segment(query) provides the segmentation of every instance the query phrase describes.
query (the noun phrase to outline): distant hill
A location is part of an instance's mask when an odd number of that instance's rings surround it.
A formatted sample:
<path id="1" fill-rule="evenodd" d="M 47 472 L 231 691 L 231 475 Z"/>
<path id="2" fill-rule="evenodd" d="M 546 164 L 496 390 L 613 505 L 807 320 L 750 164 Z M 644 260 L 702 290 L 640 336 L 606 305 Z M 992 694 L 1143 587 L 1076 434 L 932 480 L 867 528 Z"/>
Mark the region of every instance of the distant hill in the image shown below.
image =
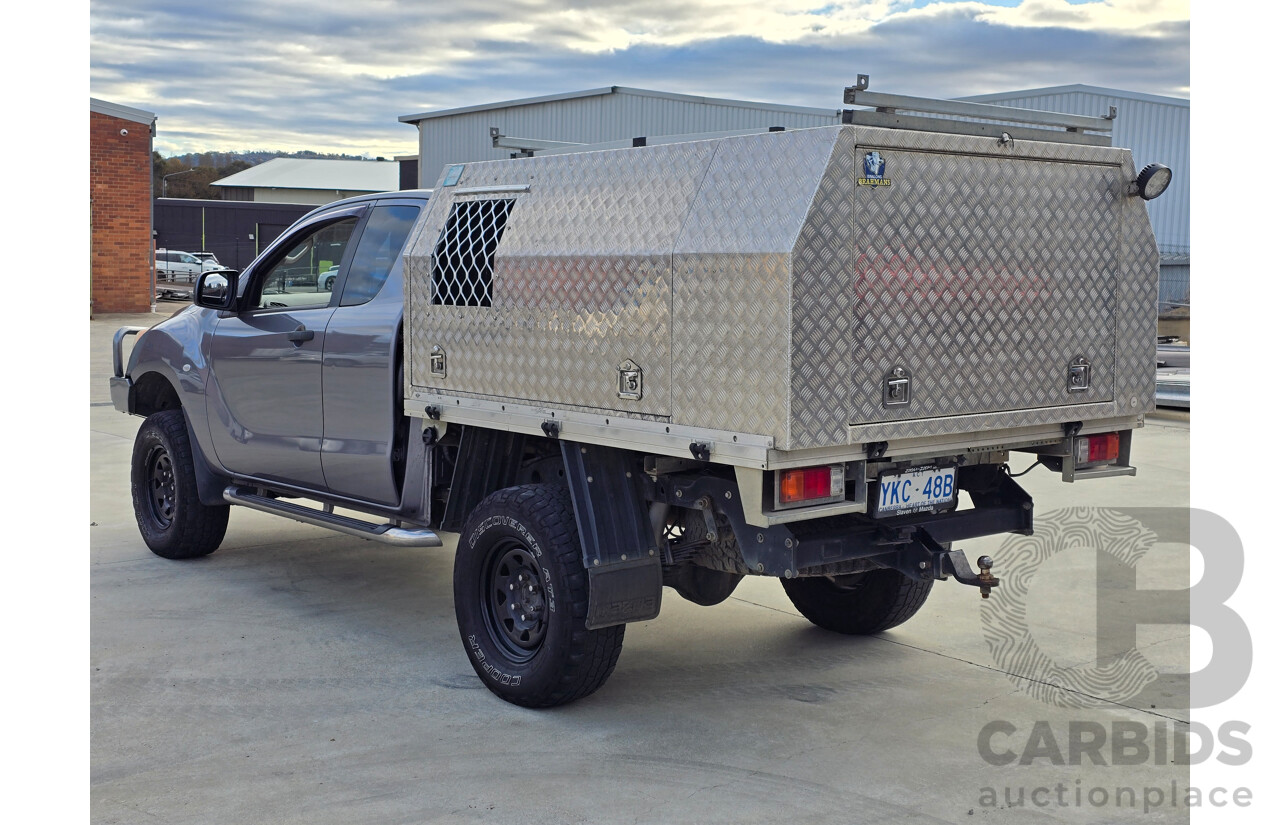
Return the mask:
<path id="1" fill-rule="evenodd" d="M 252 150 L 250 151 L 190 153 L 169 156 L 168 160 L 176 160 L 182 167 L 225 167 L 236 161 L 241 161 L 251 166 L 275 158 L 332 159 L 355 160 L 369 159 L 359 155 L 332 153 L 321 153 L 307 150 L 288 152 L 273 150 Z"/>
<path id="2" fill-rule="evenodd" d="M 159 152 L 153 152 L 153 188 L 155 197 L 218 199 L 223 195 L 219 189 L 209 186 L 212 182 L 274 158 L 371 160 L 358 155 L 304 151 L 289 152 L 266 150 L 189 153 L 162 158 Z"/>

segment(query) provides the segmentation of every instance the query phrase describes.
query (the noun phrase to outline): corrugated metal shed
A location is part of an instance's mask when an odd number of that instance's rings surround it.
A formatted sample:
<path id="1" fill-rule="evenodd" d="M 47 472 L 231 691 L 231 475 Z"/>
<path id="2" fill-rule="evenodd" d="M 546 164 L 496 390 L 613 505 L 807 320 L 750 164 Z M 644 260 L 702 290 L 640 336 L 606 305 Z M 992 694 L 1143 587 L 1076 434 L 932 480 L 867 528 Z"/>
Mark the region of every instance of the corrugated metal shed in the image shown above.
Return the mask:
<path id="1" fill-rule="evenodd" d="M 492 148 L 489 129 L 496 126 L 502 134 L 534 139 L 594 144 L 645 136 L 709 133 L 774 126 L 797 128 L 839 123 L 839 110 L 693 96 L 616 86 L 407 115 L 398 120 L 419 126 L 420 186 L 432 186 L 445 164 L 507 158 L 512 150 Z M 969 97 L 962 99 L 1083 115 L 1105 115 L 1111 105 L 1118 108 L 1112 145 L 1132 148 L 1138 167 L 1157 160 L 1175 169 L 1174 181 L 1167 193 L 1150 204 L 1150 213 L 1160 249 L 1167 256 L 1189 254 L 1189 100 L 1077 84 Z"/>
<path id="2" fill-rule="evenodd" d="M 838 124 L 839 110 L 701 97 L 616 86 L 403 116 L 398 120 L 418 126 L 420 133 L 420 186 L 433 186 L 445 164 L 507 158 L 512 150 L 492 148 L 489 129 L 497 126 L 503 134 L 523 138 L 593 144 L 645 136 L 691 134 L 779 126 L 794 128 Z"/>
<path id="3" fill-rule="evenodd" d="M 214 182 L 214 186 L 261 188 L 318 190 L 338 190 L 358 192 L 380 192 L 398 189 L 399 177 L 398 165 L 394 162 L 324 159 L 274 158 L 251 168 Z"/>
<path id="4" fill-rule="evenodd" d="M 419 186 L 432 187 L 447 164 L 507 158 L 513 150 L 491 146 L 490 127 L 497 127 L 502 135 L 525 139 L 601 144 L 641 137 L 718 133 L 775 126 L 802 128 L 839 123 L 841 110 L 703 97 L 613 86 L 401 116 L 399 120 L 419 128 Z M 1138 168 L 1155 160 L 1175 170 L 1170 190 L 1148 206 L 1162 260 L 1161 309 L 1189 302 L 1189 100 L 1078 84 L 968 97 L 964 100 L 1091 116 L 1106 115 L 1112 105 L 1118 112 L 1112 135 L 1113 145 L 1132 149 Z"/>
<path id="5" fill-rule="evenodd" d="M 1162 257 L 1183 256 L 1182 265 L 1187 263 L 1190 230 L 1189 207 L 1190 181 L 1189 100 L 1078 84 L 967 97 L 964 100 L 1092 116 L 1106 115 L 1112 105 L 1117 108 L 1112 144 L 1132 149 L 1137 169 L 1151 162 L 1161 162 L 1175 170 L 1173 181 L 1167 193 L 1147 205 Z"/>

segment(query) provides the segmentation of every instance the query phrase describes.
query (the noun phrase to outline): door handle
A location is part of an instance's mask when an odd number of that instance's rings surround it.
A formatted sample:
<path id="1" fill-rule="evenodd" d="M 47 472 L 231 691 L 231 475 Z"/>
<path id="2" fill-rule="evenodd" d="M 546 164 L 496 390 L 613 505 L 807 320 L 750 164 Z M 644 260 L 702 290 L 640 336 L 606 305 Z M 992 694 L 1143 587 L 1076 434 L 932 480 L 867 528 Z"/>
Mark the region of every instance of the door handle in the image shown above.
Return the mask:
<path id="1" fill-rule="evenodd" d="M 296 344 L 300 344 L 304 342 L 313 340 L 315 336 L 315 331 L 306 329 L 302 324 L 297 329 L 288 333 L 286 337 L 290 341 Z"/>

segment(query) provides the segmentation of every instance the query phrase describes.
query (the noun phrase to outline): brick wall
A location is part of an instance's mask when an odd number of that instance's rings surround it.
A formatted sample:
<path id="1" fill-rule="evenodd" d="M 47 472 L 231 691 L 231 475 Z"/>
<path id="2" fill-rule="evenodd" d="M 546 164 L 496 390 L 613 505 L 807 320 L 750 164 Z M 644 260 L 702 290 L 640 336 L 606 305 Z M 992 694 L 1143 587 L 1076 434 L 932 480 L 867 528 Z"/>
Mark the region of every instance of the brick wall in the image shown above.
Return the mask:
<path id="1" fill-rule="evenodd" d="M 90 111 L 91 223 L 91 297 L 93 313 L 149 312 L 154 298 L 151 283 L 152 247 L 151 197 L 152 187 L 151 137 L 148 125 Z"/>

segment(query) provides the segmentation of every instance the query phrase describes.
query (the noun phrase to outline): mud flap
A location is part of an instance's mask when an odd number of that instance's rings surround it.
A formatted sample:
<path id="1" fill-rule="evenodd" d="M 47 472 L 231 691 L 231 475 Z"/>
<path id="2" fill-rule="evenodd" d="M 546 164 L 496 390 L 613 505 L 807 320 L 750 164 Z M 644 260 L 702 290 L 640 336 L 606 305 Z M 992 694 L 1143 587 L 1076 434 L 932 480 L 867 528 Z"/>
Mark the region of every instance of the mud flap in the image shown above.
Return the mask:
<path id="1" fill-rule="evenodd" d="M 661 565 L 656 561 L 645 559 L 634 562 L 621 562 L 589 569 L 589 607 L 585 625 L 589 629 L 597 629 L 619 624 L 656 618 L 660 610 L 663 581 Z"/>
<path id="2" fill-rule="evenodd" d="M 564 441 L 561 445 L 566 477 L 571 495 L 590 588 L 586 628 L 593 629 L 656 618 L 660 610 L 663 585 L 661 559 L 640 487 L 644 464 L 639 456 L 624 450 Z"/>

